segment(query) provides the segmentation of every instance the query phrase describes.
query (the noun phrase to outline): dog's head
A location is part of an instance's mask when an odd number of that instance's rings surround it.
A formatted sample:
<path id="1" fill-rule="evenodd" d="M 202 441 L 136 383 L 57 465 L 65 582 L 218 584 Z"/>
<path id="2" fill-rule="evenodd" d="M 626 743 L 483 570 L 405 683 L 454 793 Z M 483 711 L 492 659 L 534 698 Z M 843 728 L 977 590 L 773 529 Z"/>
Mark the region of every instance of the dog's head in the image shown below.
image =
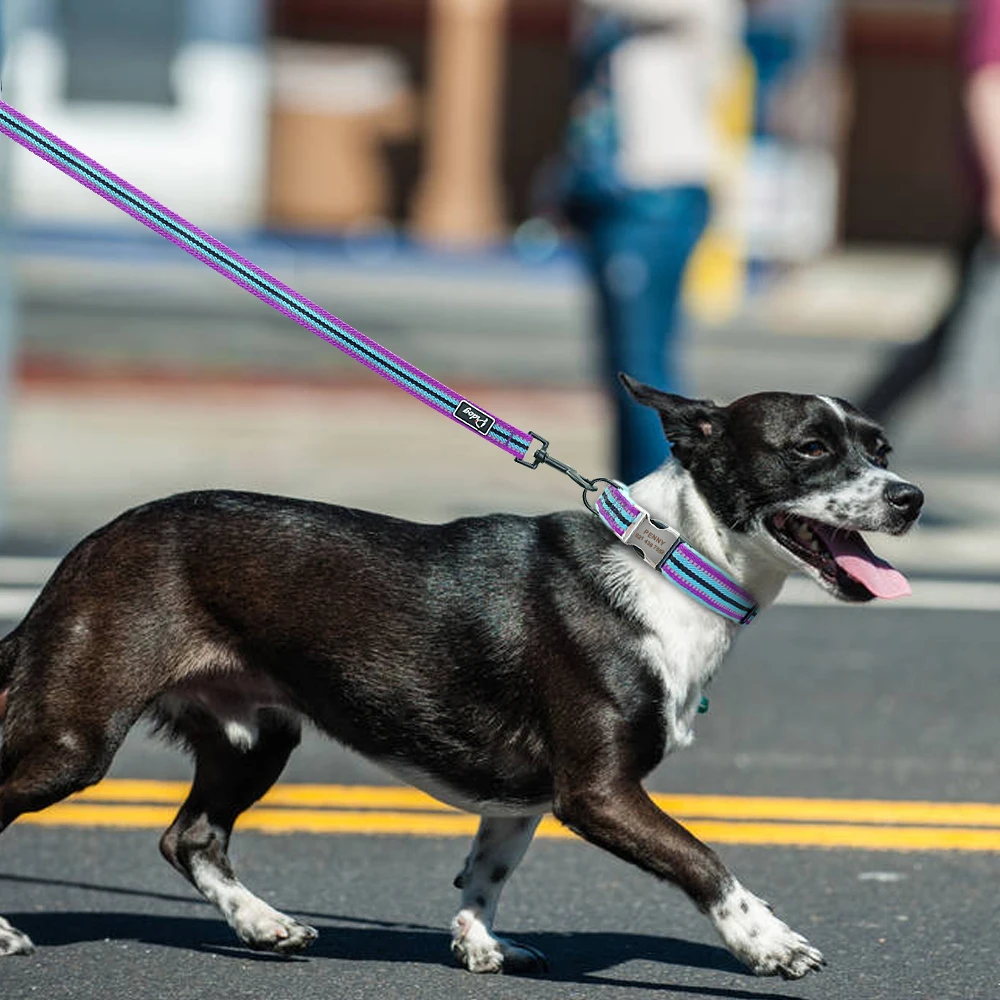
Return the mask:
<path id="1" fill-rule="evenodd" d="M 686 469 L 714 515 L 731 530 L 759 541 L 788 568 L 802 571 L 835 596 L 845 601 L 866 601 L 878 597 L 898 597 L 910 591 L 901 573 L 873 554 L 859 533 L 865 530 L 901 535 L 915 523 L 923 503 L 922 491 L 886 468 L 890 447 L 881 427 L 844 399 L 768 391 L 740 398 L 726 406 L 665 393 L 623 375 L 621 379 L 634 400 L 657 410 L 676 459 Z"/>

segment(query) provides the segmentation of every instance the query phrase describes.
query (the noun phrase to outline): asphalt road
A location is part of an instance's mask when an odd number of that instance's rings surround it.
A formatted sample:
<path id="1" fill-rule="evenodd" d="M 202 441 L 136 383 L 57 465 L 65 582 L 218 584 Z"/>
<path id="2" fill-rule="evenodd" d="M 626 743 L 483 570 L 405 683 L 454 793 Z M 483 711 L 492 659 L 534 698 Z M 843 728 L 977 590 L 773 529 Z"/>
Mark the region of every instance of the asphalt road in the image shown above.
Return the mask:
<path id="1" fill-rule="evenodd" d="M 995 948 L 999 926 L 1000 831 L 995 831 L 993 850 L 880 851 L 726 844 L 719 847 L 735 872 L 828 955 L 826 971 L 795 983 L 754 979 L 720 947 L 710 927 L 678 893 L 576 840 L 537 839 L 501 902 L 499 928 L 548 953 L 552 972 L 543 979 L 474 977 L 451 966 L 445 929 L 458 899 L 450 884 L 467 848 L 464 838 L 237 833 L 233 853 L 246 882 L 268 901 L 316 925 L 322 937 L 304 957 L 287 960 L 246 952 L 217 917 L 157 856 L 155 830 L 17 825 L 4 834 L 0 848 L 0 911 L 35 939 L 37 954 L 0 962 L 0 994 L 4 1000 L 117 997 L 311 998 L 396 997 L 713 997 L 741 1000 L 772 996 L 837 1000 L 962 1000 L 1000 997 L 1000 969 Z M 713 687 L 710 712 L 700 721 L 698 743 L 660 768 L 648 783 L 658 792 L 839 798 L 856 802 L 900 800 L 1000 802 L 1000 762 L 996 757 L 996 616 L 969 612 L 778 608 L 746 633 Z M 314 736 L 307 741 L 285 774 L 289 781 L 372 785 L 389 781 L 380 772 Z M 189 774 L 184 757 L 138 736 L 124 747 L 111 774 L 116 778 L 177 779 Z"/>

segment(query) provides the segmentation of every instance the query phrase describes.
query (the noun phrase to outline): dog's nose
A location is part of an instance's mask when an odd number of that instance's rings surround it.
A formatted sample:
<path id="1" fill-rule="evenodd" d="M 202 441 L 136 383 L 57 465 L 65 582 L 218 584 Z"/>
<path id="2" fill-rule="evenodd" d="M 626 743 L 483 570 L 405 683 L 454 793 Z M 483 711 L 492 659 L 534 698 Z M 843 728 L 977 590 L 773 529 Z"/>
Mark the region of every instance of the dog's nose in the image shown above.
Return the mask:
<path id="1" fill-rule="evenodd" d="M 885 488 L 884 495 L 887 502 L 904 513 L 910 518 L 914 518 L 919 513 L 924 501 L 924 494 L 919 488 L 909 483 L 899 481 L 889 482 Z"/>

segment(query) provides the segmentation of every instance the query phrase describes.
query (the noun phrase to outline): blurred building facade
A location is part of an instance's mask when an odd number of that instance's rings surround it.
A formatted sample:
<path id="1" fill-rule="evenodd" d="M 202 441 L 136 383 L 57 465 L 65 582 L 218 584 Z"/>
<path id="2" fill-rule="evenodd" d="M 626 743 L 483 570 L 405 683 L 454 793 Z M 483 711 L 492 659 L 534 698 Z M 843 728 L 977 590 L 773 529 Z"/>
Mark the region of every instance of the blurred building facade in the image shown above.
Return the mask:
<path id="1" fill-rule="evenodd" d="M 11 0 L 16 13 L 7 15 L 17 28 L 10 40 L 5 77 L 13 103 L 46 127 L 181 212 L 228 229 L 257 225 L 262 215 L 268 100 L 267 56 L 263 45 L 266 11 L 258 0 L 79 0 Z M 13 162 L 14 203 L 20 217 L 52 225 L 92 224 L 114 226 L 128 222 L 79 185 L 68 184 L 49 165 L 18 149 Z"/>
<path id="2" fill-rule="evenodd" d="M 852 118 L 844 179 L 843 234 L 849 241 L 937 243 L 958 241 L 967 230 L 975 206 L 961 149 L 964 129 L 959 58 L 962 24 L 962 0 L 907 0 L 903 2 L 855 0 L 848 7 L 845 49 L 852 90 Z"/>
<path id="3" fill-rule="evenodd" d="M 463 243 L 494 241 L 549 205 L 570 90 L 569 34 L 574 0 L 143 0 L 12 0 L 22 16 L 5 69 L 9 93 L 22 110 L 170 205 L 209 227 L 303 229 L 322 232 L 393 225 L 430 240 Z M 960 0 L 758 0 L 751 6 L 747 48 L 753 57 L 755 114 L 740 189 L 739 221 L 750 257 L 794 261 L 823 251 L 834 239 L 944 242 L 963 230 L 968 213 L 955 141 L 959 129 L 957 47 Z M 13 166 L 14 202 L 21 217 L 49 224 L 121 224 L 89 191 L 65 183 L 45 164 L 17 150 Z"/>
<path id="4" fill-rule="evenodd" d="M 812 114 L 816 126 L 843 130 L 841 135 L 810 136 L 835 153 L 834 178 L 826 165 L 817 163 L 810 184 L 818 201 L 829 197 L 831 179 L 836 184 L 836 233 L 846 240 L 940 242 L 961 232 L 968 211 L 955 144 L 960 131 L 959 86 L 956 52 L 961 20 L 961 0 L 796 0 L 785 4 L 762 1 L 752 6 L 758 24 L 748 40 L 758 60 L 766 60 L 765 83 L 773 87 L 796 45 L 810 47 L 812 56 L 827 63 L 809 82 L 815 93 L 802 95 L 803 103 L 816 100 L 815 90 L 832 81 L 842 92 Z M 508 0 L 504 26 L 504 58 L 499 173 L 507 221 L 513 223 L 530 215 L 544 195 L 545 166 L 556 153 L 569 96 L 570 67 L 566 48 L 573 0 Z M 428 41 L 434 0 L 274 0 L 272 30 L 280 36 L 390 47 L 403 60 L 418 92 L 423 92 L 431 72 Z M 392 213 L 404 220 L 420 175 L 419 141 L 389 149 L 393 180 Z M 836 37 L 808 39 L 808 27 L 795 22 L 795 14 L 811 7 L 827 8 L 815 17 L 815 23 L 835 24 Z M 759 204 L 767 203 L 768 166 L 759 162 Z M 840 75 L 829 74 L 831 61 Z M 800 177 L 809 171 L 800 161 Z M 815 244 L 822 234 L 808 236 Z M 774 151 L 764 150 L 762 162 Z"/>

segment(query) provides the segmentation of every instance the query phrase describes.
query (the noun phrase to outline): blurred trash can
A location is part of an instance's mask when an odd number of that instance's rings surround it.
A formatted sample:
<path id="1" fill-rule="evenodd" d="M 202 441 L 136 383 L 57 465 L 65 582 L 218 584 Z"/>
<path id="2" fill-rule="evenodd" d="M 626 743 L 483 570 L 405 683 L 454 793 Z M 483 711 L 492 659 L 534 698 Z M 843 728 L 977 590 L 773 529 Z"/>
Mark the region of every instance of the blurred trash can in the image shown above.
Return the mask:
<path id="1" fill-rule="evenodd" d="M 318 45 L 307 43 L 282 43 L 274 46 L 267 210 L 268 223 L 276 228 L 318 231 L 354 230 L 383 227 L 391 205 L 391 178 L 382 154 L 382 144 L 389 139 L 404 139 L 415 133 L 416 103 L 402 59 L 391 51 L 367 47 Z"/>

